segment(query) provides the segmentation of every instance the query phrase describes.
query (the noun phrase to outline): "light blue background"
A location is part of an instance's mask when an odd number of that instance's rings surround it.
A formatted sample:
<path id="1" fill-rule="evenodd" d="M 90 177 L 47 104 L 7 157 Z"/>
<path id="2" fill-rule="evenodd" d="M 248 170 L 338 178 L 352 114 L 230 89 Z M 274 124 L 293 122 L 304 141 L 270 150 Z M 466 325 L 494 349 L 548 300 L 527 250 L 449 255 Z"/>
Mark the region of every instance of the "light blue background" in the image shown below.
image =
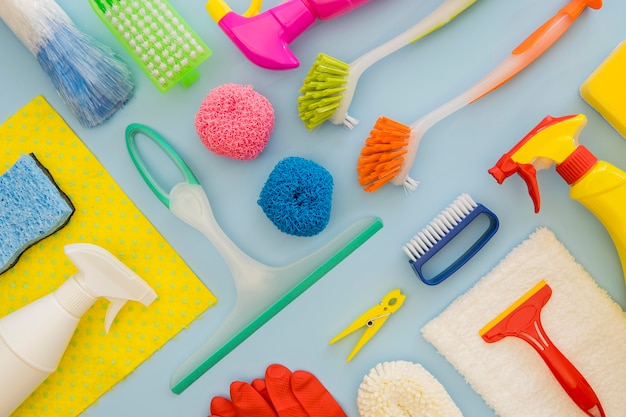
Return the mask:
<path id="1" fill-rule="evenodd" d="M 291 45 L 301 62 L 300 68 L 282 73 L 257 68 L 241 55 L 206 13 L 203 0 L 170 0 L 175 8 L 211 47 L 214 55 L 199 68 L 202 78 L 188 89 L 176 87 L 166 94 L 159 93 L 94 14 L 87 1 L 58 0 L 78 27 L 115 49 L 131 67 L 137 83 L 136 97 L 107 123 L 92 129 L 83 128 L 65 107 L 33 57 L 4 24 L 0 24 L 0 119 L 4 120 L 40 93 L 56 108 L 148 218 L 219 298 L 219 302 L 84 413 L 87 417 L 122 416 L 208 416 L 210 400 L 214 395 L 227 395 L 230 382 L 261 377 L 269 363 L 281 363 L 292 369 L 305 369 L 317 375 L 351 417 L 357 417 L 356 393 L 363 376 L 380 361 L 405 360 L 421 363 L 441 381 L 466 416 L 493 416 L 493 412 L 443 357 L 420 336 L 420 328 L 476 282 L 540 225 L 549 227 L 577 259 L 621 305 L 626 307 L 626 293 L 620 263 L 610 238 L 596 218 L 568 196 L 568 187 L 553 170 L 538 173 L 543 209 L 535 215 L 524 183 L 516 177 L 499 186 L 486 171 L 545 116 L 585 113 L 589 119 L 580 141 L 599 157 L 626 169 L 626 142 L 578 95 L 579 86 L 626 35 L 626 2 L 611 0 L 599 11 L 588 10 L 551 49 L 517 77 L 488 96 L 445 119 L 429 131 L 422 142 L 411 175 L 422 182 L 417 191 L 407 196 L 400 188 L 389 186 L 374 194 L 365 193 L 357 184 L 355 166 L 363 142 L 378 116 L 385 115 L 408 124 L 469 87 L 505 58 L 524 38 L 566 4 L 566 0 L 480 0 L 449 25 L 378 63 L 363 75 L 349 112 L 362 121 L 354 130 L 327 124 L 310 133 L 301 125 L 296 108 L 299 87 L 317 53 L 324 52 L 348 62 L 411 26 L 441 3 L 433 0 L 375 0 L 346 16 L 316 24 Z M 282 265 L 313 251 L 355 221 L 370 214 L 382 217 L 384 228 L 179 396 L 170 392 L 169 379 L 176 367 L 208 339 L 234 305 L 234 290 L 227 267 L 211 244 L 202 235 L 173 216 L 155 197 L 137 173 L 127 153 L 123 134 L 128 123 L 146 123 L 167 138 L 194 170 L 206 190 L 220 225 L 236 244 L 252 256 L 267 264 Z M 501 228 L 490 243 L 458 273 L 438 286 L 428 287 L 416 278 L 400 247 L 464 191 L 499 215 Z M 211 89 L 225 83 L 250 84 L 269 99 L 276 112 L 276 125 L 270 142 L 259 158 L 248 162 L 229 160 L 210 153 L 199 141 L 192 121 L 201 101 Z M 331 171 L 335 182 L 331 220 L 326 230 L 313 238 L 299 238 L 283 234 L 270 223 L 255 201 L 273 166 L 285 156 L 299 156 L 316 161 Z M 349 364 L 345 359 L 360 336 L 356 334 L 332 346 L 328 341 L 394 287 L 407 294 L 407 302 Z M 248 7 L 244 0 L 232 0 L 231 6 L 242 13 Z M 180 179 L 164 168 L 161 176 L 172 184 Z M 275 0 L 264 3 L 263 10 L 279 3 Z"/>

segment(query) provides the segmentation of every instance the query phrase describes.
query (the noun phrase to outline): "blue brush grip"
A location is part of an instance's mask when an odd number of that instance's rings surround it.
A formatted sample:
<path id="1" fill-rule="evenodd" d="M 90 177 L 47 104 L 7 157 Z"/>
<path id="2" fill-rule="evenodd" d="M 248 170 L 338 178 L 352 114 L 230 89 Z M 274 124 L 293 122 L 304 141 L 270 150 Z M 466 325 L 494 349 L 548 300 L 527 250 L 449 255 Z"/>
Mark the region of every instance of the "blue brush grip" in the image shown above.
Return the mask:
<path id="1" fill-rule="evenodd" d="M 409 262 L 417 275 L 426 285 L 435 285 L 440 283 L 454 273 L 470 259 L 488 242 L 498 229 L 499 225 L 499 220 L 495 214 L 481 204 L 477 204 L 477 206 L 448 233 L 442 239 L 438 241 L 422 256 L 416 260 Z M 422 270 L 423 265 L 435 255 L 449 242 L 466 228 L 475 219 L 481 214 L 485 214 L 489 220 L 489 226 L 476 242 L 449 266 L 432 278 L 428 279 L 423 275 Z"/>

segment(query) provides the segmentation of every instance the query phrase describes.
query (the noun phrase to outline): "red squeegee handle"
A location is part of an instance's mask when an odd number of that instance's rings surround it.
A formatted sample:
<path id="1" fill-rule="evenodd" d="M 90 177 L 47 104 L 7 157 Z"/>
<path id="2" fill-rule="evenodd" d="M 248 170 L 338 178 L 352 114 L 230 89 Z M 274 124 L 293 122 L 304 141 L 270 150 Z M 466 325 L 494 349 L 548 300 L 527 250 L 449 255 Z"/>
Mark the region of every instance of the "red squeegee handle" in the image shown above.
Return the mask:
<path id="1" fill-rule="evenodd" d="M 544 361 L 560 384 L 578 407 L 588 415 L 594 417 L 605 417 L 605 413 L 597 396 L 589 383 L 580 372 L 555 345 L 549 338 L 542 325 L 540 316 L 542 308 L 546 304 L 552 293 L 551 287 L 545 284 L 504 317 L 488 331 L 481 335 L 486 342 L 492 343 L 498 341 L 507 336 L 515 336 L 525 341 L 534 348 Z"/>

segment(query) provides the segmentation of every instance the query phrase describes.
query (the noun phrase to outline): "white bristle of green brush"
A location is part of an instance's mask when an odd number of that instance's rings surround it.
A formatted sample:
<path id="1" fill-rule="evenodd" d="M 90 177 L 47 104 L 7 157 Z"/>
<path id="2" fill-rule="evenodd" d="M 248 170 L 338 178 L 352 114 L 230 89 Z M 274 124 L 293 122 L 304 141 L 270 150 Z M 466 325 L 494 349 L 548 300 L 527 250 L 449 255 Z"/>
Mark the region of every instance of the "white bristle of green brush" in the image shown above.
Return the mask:
<path id="1" fill-rule="evenodd" d="M 136 1 L 120 0 L 112 5 L 104 14 L 118 33 L 122 35 L 135 57 L 143 63 L 147 74 L 159 84 L 164 87 L 173 82 L 183 73 L 193 68 L 201 57 L 207 52 L 202 44 L 198 42 L 195 35 L 188 30 L 187 26 L 176 17 L 166 2 L 160 0 L 146 1 Z"/>
<path id="2" fill-rule="evenodd" d="M 419 232 L 411 239 L 402 248 L 411 261 L 415 261 L 421 257 L 427 252 L 439 241 L 445 236 L 477 207 L 477 203 L 467 194 L 462 194 L 444 210 L 423 229 Z"/>

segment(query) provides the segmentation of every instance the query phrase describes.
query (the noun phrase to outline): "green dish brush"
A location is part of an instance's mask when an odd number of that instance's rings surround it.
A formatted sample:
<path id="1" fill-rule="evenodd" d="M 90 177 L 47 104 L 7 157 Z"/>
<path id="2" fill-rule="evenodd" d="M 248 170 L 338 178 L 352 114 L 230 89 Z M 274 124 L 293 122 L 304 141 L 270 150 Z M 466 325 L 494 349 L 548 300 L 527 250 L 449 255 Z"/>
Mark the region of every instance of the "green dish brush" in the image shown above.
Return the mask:
<path id="1" fill-rule="evenodd" d="M 165 92 L 178 83 L 185 87 L 191 86 L 199 77 L 196 67 L 213 53 L 202 40 L 166 0 L 89 0 L 94 11 L 134 59 L 144 72 L 161 92 Z"/>
<path id="2" fill-rule="evenodd" d="M 297 102 L 299 115 L 306 128 L 311 130 L 328 121 L 336 125 L 343 125 L 351 129 L 358 123 L 358 119 L 350 115 L 348 111 L 361 76 L 369 67 L 398 50 L 413 43 L 450 22 L 478 0 L 445 0 L 436 9 L 409 28 L 400 34 L 348 63 L 323 53 L 319 53 L 303 82 Z"/>

